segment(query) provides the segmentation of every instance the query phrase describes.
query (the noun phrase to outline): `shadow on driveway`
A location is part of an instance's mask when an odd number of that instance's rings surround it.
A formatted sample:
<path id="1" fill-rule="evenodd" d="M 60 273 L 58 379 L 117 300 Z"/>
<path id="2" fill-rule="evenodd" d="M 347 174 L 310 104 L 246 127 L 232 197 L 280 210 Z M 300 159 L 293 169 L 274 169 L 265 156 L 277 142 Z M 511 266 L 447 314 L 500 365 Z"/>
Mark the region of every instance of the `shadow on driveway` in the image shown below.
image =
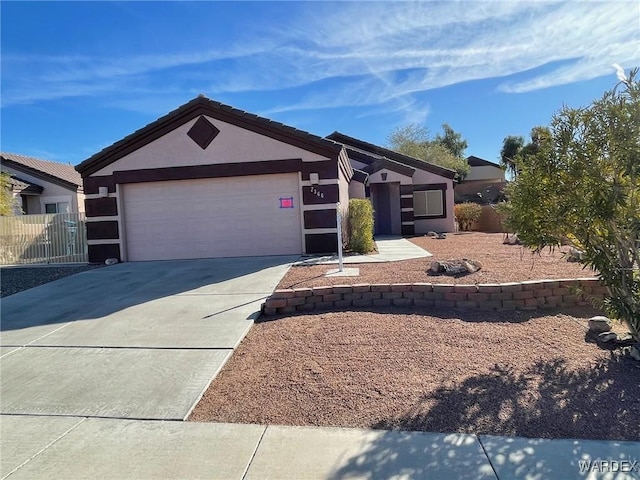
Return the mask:
<path id="1" fill-rule="evenodd" d="M 58 280 L 2 299 L 2 321 L 0 328 L 2 332 L 39 326 L 60 324 L 80 320 L 98 319 L 133 306 L 176 295 L 236 295 L 254 299 L 268 296 L 273 290 L 291 262 L 295 261 L 297 257 L 289 256 L 270 256 L 266 257 L 252 257 L 153 262 L 131 262 L 85 272 Z M 220 312 L 213 308 L 207 315 L 213 316 Z M 238 304 L 242 306 L 242 299 L 238 296 Z"/>

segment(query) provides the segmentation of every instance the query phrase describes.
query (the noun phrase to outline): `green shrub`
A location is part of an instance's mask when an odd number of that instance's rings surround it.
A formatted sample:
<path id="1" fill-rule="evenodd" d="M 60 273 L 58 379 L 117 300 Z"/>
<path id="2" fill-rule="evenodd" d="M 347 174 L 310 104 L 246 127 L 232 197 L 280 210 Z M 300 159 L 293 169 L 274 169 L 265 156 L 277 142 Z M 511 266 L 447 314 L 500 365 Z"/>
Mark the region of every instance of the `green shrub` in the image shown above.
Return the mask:
<path id="1" fill-rule="evenodd" d="M 454 206 L 454 213 L 459 225 L 461 230 L 466 231 L 470 231 L 473 223 L 479 219 L 482 213 L 482 207 L 477 204 L 469 202 L 465 202 Z"/>
<path id="2" fill-rule="evenodd" d="M 374 222 L 372 205 L 370 201 L 366 199 L 350 199 L 349 204 L 348 222 L 349 238 L 348 244 L 351 251 L 359 253 L 368 253 L 374 250 L 373 229 Z"/>

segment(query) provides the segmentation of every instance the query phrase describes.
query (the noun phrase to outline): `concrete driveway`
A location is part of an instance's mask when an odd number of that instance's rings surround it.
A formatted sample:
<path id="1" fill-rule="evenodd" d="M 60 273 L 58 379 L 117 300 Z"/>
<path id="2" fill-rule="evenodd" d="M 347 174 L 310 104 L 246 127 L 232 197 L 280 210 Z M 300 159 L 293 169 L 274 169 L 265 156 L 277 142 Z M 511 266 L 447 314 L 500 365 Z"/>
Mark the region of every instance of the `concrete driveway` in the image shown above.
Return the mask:
<path id="1" fill-rule="evenodd" d="M 270 294 L 296 257 L 253 257 L 246 258 L 130 263 L 97 269 L 66 278 L 2 299 L 2 320 L 0 336 L 0 413 L 167 420 L 183 420 L 249 329 L 259 312 L 260 304 Z"/>

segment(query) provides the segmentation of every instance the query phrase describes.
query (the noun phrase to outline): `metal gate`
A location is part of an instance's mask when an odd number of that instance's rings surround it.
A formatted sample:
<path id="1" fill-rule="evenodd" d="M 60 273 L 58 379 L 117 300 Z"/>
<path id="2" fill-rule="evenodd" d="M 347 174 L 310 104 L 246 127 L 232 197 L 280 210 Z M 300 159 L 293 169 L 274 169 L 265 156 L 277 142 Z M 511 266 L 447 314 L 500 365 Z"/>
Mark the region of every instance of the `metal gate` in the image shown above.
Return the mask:
<path id="1" fill-rule="evenodd" d="M 0 264 L 5 265 L 47 263 L 88 263 L 86 232 L 84 213 L 65 214 L 25 215 L 9 217 L 0 217 Z"/>

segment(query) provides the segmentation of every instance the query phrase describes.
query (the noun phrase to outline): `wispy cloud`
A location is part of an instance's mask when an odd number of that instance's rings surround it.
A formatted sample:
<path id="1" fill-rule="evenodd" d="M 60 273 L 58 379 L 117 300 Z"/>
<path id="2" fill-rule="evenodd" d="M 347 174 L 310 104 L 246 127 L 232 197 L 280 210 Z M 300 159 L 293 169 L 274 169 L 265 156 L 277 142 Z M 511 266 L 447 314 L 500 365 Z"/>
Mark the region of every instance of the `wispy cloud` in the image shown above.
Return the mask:
<path id="1" fill-rule="evenodd" d="M 129 97 L 141 91 L 150 93 L 135 100 L 123 99 L 111 104 L 136 109 L 155 109 L 154 97 L 176 98 L 193 91 L 219 96 L 245 92 L 289 92 L 287 100 L 275 104 L 264 114 L 350 106 L 375 106 L 392 111 L 397 105 L 411 110 L 419 93 L 464 82 L 483 79 L 505 79 L 498 89 L 506 93 L 520 93 L 572 83 L 612 74 L 611 65 L 614 61 L 630 68 L 638 62 L 640 5 L 636 2 L 577 1 L 550 2 L 450 1 L 414 3 L 292 3 L 290 16 L 260 35 L 261 40 L 219 39 L 217 48 L 152 54 L 139 53 L 122 58 L 99 58 L 85 56 L 33 57 L 9 52 L 2 60 L 4 82 L 2 103 L 7 105 L 78 96 L 98 96 L 115 92 Z"/>

